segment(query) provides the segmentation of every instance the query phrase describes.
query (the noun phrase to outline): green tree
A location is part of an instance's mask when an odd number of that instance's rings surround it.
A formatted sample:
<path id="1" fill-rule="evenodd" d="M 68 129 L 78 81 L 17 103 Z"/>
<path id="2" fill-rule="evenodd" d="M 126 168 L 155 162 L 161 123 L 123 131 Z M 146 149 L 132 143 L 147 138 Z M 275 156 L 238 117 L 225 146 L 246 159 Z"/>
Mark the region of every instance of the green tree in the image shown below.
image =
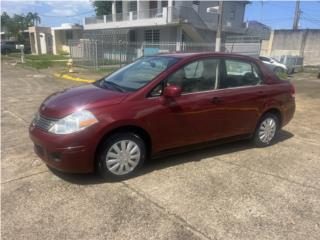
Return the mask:
<path id="1" fill-rule="evenodd" d="M 97 16 L 107 15 L 112 14 L 112 1 L 94 1 L 93 4 L 95 11 Z"/>
<path id="2" fill-rule="evenodd" d="M 36 25 L 41 21 L 40 17 L 37 13 L 33 13 L 29 12 L 27 15 L 21 14 L 23 15 L 15 14 L 13 16 L 9 16 L 5 11 L 1 15 L 1 25 L 2 31 L 3 31 L 7 32 L 8 36 L 15 37 L 20 40 L 22 39 L 24 35 L 19 33 L 24 30 L 28 29 L 28 27 Z"/>
<path id="3" fill-rule="evenodd" d="M 1 25 L 3 26 L 7 26 L 7 25 L 10 20 L 10 16 L 4 11 L 1 15 Z"/>
<path id="4" fill-rule="evenodd" d="M 38 26 L 36 25 L 41 23 L 41 19 L 39 15 L 37 14 L 39 13 L 35 13 L 29 12 L 26 16 L 26 21 L 28 24 L 28 26 Z"/>

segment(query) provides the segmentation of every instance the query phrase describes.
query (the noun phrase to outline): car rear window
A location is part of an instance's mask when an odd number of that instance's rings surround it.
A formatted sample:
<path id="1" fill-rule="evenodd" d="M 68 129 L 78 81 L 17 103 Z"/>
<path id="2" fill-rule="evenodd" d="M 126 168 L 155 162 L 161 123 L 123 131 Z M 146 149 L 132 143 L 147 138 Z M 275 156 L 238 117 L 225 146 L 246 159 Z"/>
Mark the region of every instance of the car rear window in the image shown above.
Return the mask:
<path id="1" fill-rule="evenodd" d="M 236 87 L 245 86 L 256 85 L 260 83 L 261 82 L 261 78 L 259 72 L 259 70 L 256 65 L 250 62 L 243 61 L 239 60 L 225 60 L 226 71 L 226 75 L 224 79 L 222 81 L 220 85 L 220 88 L 225 88 Z"/>

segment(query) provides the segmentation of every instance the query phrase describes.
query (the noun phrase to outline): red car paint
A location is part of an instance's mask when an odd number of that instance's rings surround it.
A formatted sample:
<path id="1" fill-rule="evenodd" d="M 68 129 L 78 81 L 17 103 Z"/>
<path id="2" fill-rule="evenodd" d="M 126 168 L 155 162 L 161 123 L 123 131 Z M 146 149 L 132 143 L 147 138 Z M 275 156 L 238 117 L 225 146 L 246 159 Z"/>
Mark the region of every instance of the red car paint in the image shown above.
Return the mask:
<path id="1" fill-rule="evenodd" d="M 35 144 L 36 152 L 45 163 L 54 168 L 69 172 L 90 172 L 94 171 L 96 152 L 99 144 L 105 136 L 118 130 L 127 127 L 139 129 L 147 134 L 150 140 L 150 154 L 154 155 L 167 150 L 189 145 L 241 135 L 249 135 L 254 132 L 260 117 L 269 110 L 277 111 L 281 119 L 281 126 L 285 125 L 292 119 L 295 109 L 294 88 L 289 82 L 278 79 L 263 63 L 256 59 L 241 55 L 217 53 L 196 53 L 184 54 L 180 53 L 163 55 L 179 58 L 179 61 L 142 88 L 134 92 L 120 92 L 103 89 L 91 84 L 73 88 L 52 95 L 43 102 L 39 109 L 39 113 L 44 116 L 57 119 L 68 115 L 79 109 L 87 109 L 96 116 L 99 122 L 77 133 L 62 135 L 52 134 L 30 125 L 30 137 Z M 174 97 L 178 90 L 173 87 L 164 90 L 164 94 L 172 97 L 148 97 L 149 92 L 168 76 L 187 63 L 199 59 L 204 59 L 209 57 L 214 58 L 244 60 L 256 64 L 260 70 L 263 80 L 261 85 L 239 87 L 214 90 L 182 95 L 178 97 Z M 59 155 L 59 161 L 55 161 L 55 155 Z"/>

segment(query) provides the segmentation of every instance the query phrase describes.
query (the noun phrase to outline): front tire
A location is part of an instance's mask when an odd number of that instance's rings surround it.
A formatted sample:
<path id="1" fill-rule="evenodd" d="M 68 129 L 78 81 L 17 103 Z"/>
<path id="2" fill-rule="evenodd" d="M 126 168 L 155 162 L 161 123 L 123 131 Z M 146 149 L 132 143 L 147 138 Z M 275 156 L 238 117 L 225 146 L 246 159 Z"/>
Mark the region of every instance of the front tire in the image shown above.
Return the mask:
<path id="1" fill-rule="evenodd" d="M 254 144 L 258 147 L 264 147 L 268 146 L 273 143 L 275 139 L 280 128 L 280 122 L 278 118 L 275 114 L 269 113 L 265 113 L 267 114 L 263 115 L 259 122 L 254 135 Z"/>
<path id="2" fill-rule="evenodd" d="M 129 133 L 117 133 L 113 135 L 103 142 L 98 153 L 98 169 L 99 173 L 102 177 L 106 179 L 110 179 L 119 180 L 126 179 L 135 175 L 139 168 L 143 165 L 146 155 L 146 149 L 144 141 L 136 134 L 127 132 Z"/>

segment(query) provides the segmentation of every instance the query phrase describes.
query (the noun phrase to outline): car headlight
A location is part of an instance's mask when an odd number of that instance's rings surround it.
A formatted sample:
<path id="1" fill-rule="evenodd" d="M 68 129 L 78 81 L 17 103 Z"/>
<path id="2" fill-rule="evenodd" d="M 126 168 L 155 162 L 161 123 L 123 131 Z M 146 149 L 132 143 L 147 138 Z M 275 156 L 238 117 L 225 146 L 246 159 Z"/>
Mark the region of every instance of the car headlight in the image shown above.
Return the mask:
<path id="1" fill-rule="evenodd" d="M 49 132 L 56 134 L 68 134 L 77 132 L 82 130 L 98 122 L 98 121 L 92 113 L 86 110 L 82 110 L 73 113 L 57 121 L 50 127 Z"/>

